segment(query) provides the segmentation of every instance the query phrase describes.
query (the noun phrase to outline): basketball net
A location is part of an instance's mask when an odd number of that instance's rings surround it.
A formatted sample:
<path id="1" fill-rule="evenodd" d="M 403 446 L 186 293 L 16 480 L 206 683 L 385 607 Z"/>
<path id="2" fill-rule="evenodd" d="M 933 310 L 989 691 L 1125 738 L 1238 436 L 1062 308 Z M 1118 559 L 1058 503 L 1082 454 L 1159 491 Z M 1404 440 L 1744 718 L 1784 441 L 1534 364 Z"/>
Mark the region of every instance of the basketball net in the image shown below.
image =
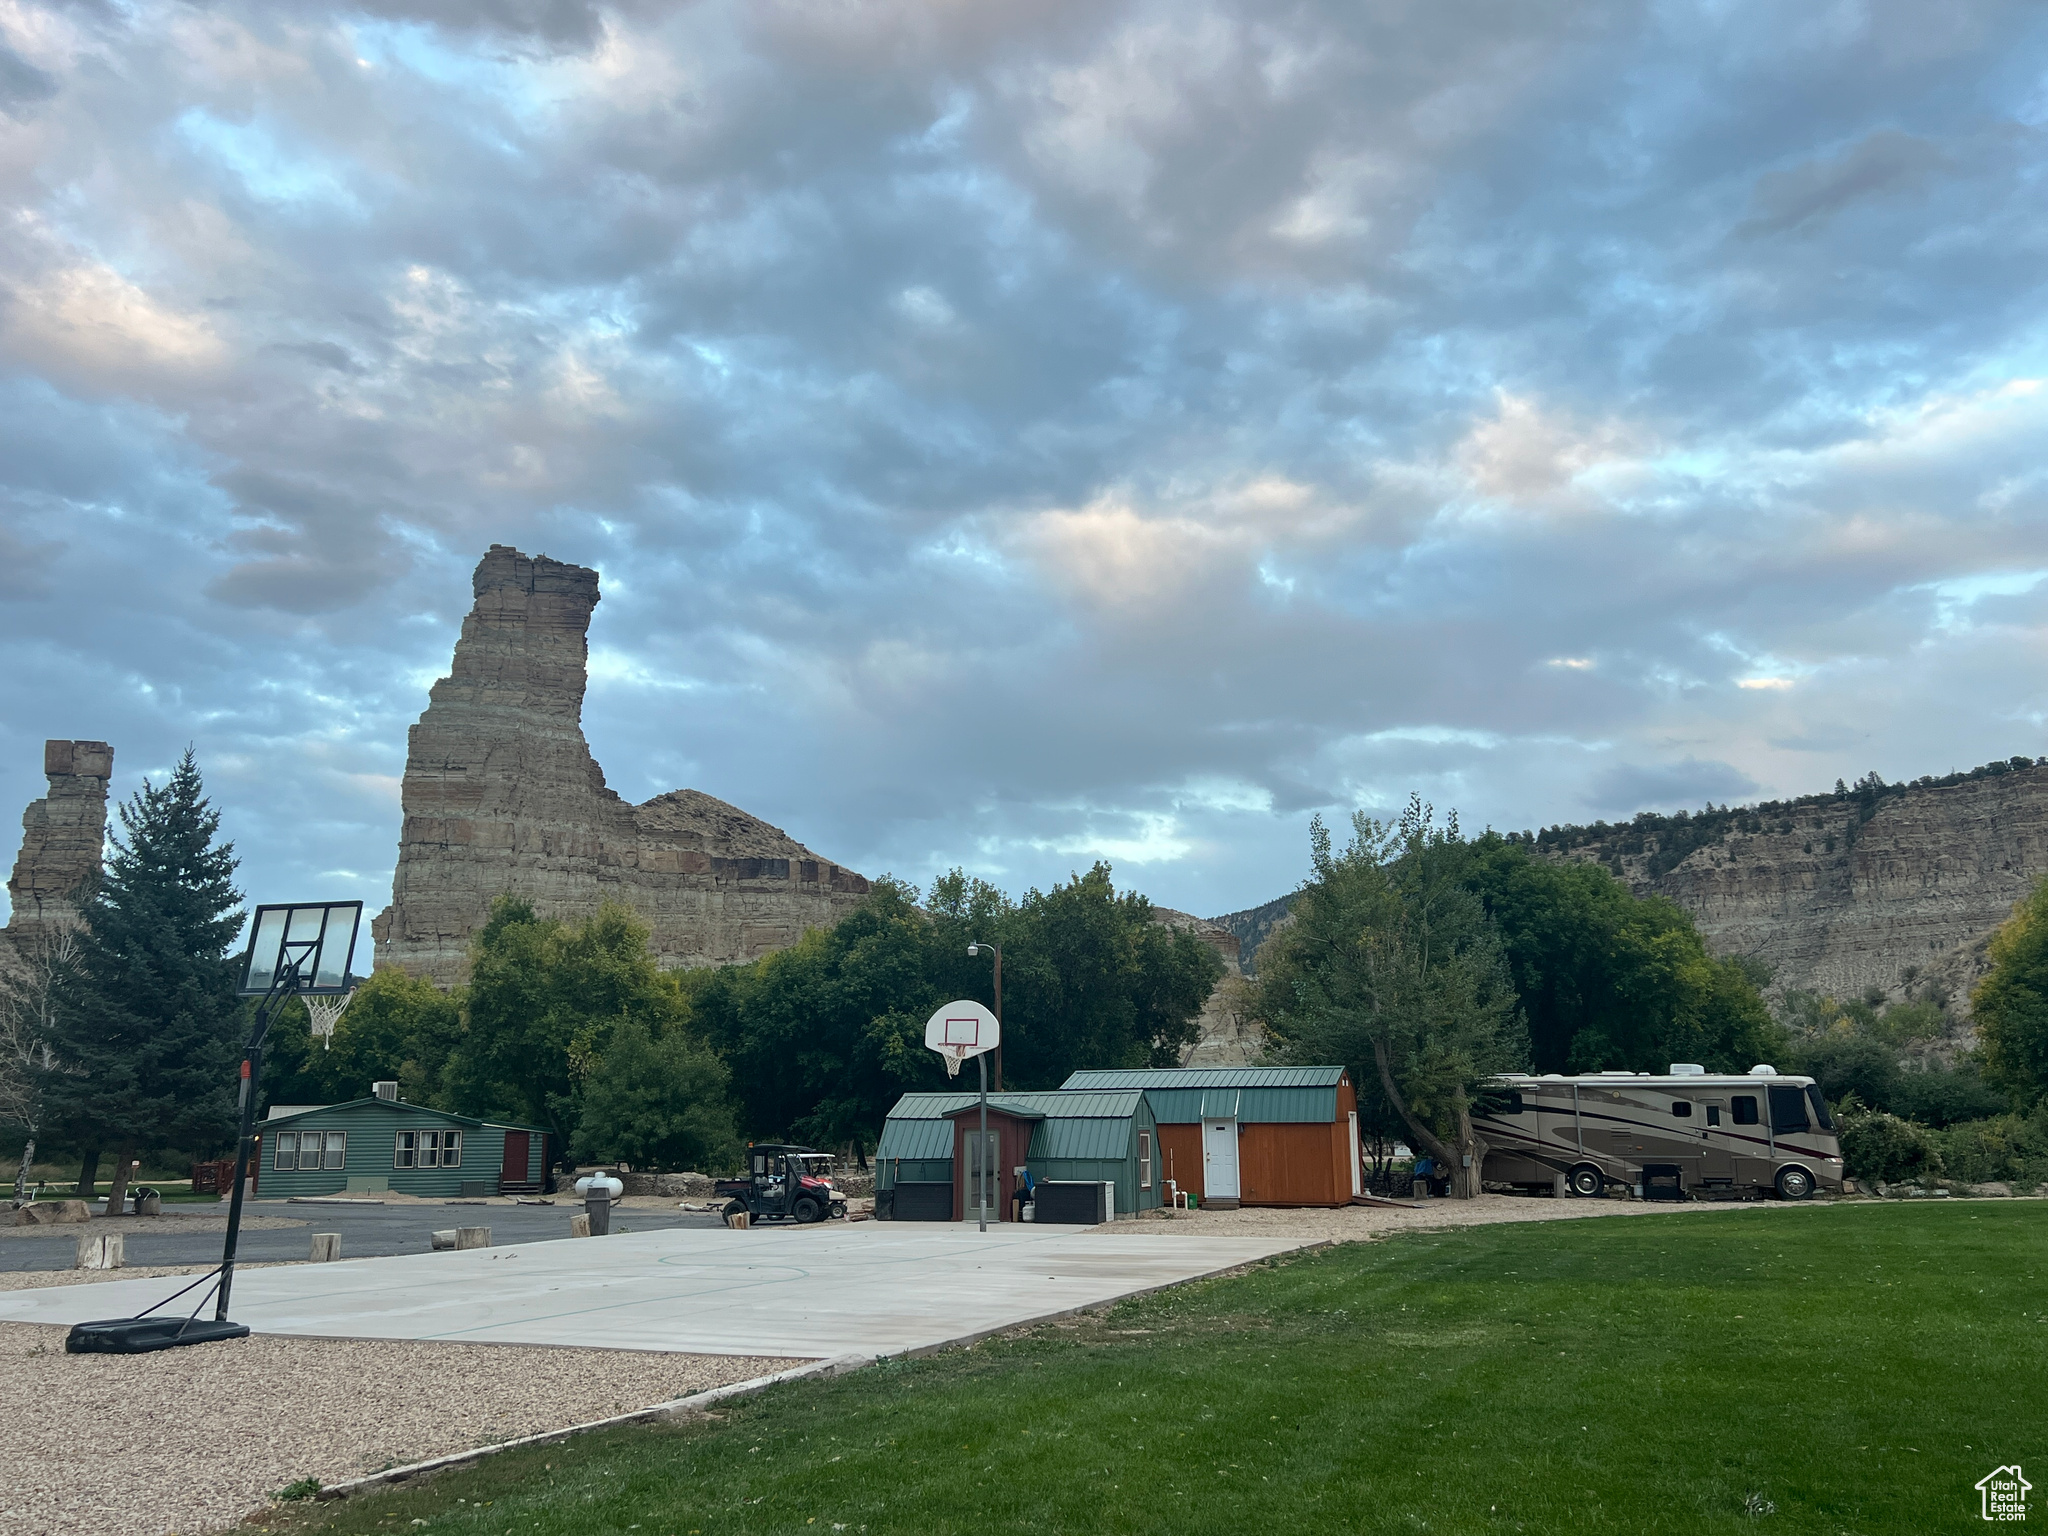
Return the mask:
<path id="1" fill-rule="evenodd" d="M 949 1079 L 957 1078 L 966 1058 L 951 1051 L 947 1051 L 941 1054 Z"/>
<path id="2" fill-rule="evenodd" d="M 324 1049 L 331 1049 L 331 1040 L 340 1016 L 356 993 L 352 990 L 340 996 L 305 996 L 301 999 L 308 1012 L 312 1035 L 322 1040 Z"/>

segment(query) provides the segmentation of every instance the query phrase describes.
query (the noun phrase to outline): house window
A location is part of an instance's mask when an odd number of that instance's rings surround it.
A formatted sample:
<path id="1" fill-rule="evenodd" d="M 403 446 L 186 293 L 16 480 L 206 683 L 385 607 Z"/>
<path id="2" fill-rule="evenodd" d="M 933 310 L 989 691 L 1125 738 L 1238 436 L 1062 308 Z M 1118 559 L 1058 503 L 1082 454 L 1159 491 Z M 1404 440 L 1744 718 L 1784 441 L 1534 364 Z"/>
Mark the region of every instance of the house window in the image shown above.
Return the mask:
<path id="1" fill-rule="evenodd" d="M 1150 1189 L 1152 1185 L 1153 1140 L 1151 1131 L 1140 1131 L 1138 1135 L 1139 1155 L 1139 1188 Z"/>
<path id="2" fill-rule="evenodd" d="M 1671 1112 L 1675 1117 L 1688 1118 L 1692 1115 L 1692 1105 L 1689 1101 L 1675 1100 L 1671 1106 Z"/>
<path id="3" fill-rule="evenodd" d="M 326 1137 L 324 1167 L 329 1170 L 341 1170 L 345 1168 L 347 1132 L 327 1132 Z"/>
<path id="4" fill-rule="evenodd" d="M 299 1170 L 338 1169 L 345 1167 L 346 1133 L 305 1131 L 298 1134 L 298 1152 L 296 1165 Z"/>
<path id="5" fill-rule="evenodd" d="M 274 1169 L 281 1171 L 294 1170 L 297 1166 L 297 1159 L 299 1139 L 298 1133 L 282 1132 L 276 1134 L 276 1144 L 274 1152 Z"/>
<path id="6" fill-rule="evenodd" d="M 1736 1095 L 1731 1098 L 1732 1122 L 1739 1125 L 1754 1125 L 1759 1123 L 1758 1104 L 1756 1097 L 1749 1095 Z"/>
<path id="7" fill-rule="evenodd" d="M 422 1167 L 458 1167 L 461 1160 L 461 1132 L 454 1130 L 424 1131 L 418 1133 L 418 1165 Z"/>
<path id="8" fill-rule="evenodd" d="M 394 1168 L 412 1168 L 418 1165 L 418 1150 L 419 1133 L 414 1131 L 398 1131 L 395 1139 Z"/>

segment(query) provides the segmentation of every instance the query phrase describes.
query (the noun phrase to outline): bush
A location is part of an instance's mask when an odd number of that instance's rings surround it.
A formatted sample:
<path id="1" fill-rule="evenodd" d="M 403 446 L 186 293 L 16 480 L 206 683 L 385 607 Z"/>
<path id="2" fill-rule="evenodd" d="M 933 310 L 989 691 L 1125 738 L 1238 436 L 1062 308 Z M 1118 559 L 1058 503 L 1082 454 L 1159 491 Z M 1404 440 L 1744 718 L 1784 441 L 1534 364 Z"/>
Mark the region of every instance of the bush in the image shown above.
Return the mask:
<path id="1" fill-rule="evenodd" d="M 1884 1111 L 1867 1108 L 1853 1093 L 1835 1107 L 1838 1133 L 1848 1174 L 1872 1182 L 1895 1182 L 1943 1174 L 1945 1166 L 1942 1154 L 1925 1128 Z"/>
<path id="2" fill-rule="evenodd" d="M 1955 1068 L 1932 1067 L 1898 1072 L 1891 1096 L 1875 1103 L 1904 1117 L 1938 1130 L 1958 1123 L 1996 1117 L 2012 1108 L 2008 1096 L 1986 1083 L 1973 1064 L 1967 1062 Z"/>
<path id="3" fill-rule="evenodd" d="M 2048 1180 L 2048 1116 L 2009 1114 L 1957 1124 L 1931 1136 L 1951 1177 L 1969 1183 L 2000 1181 L 2027 1186 Z"/>

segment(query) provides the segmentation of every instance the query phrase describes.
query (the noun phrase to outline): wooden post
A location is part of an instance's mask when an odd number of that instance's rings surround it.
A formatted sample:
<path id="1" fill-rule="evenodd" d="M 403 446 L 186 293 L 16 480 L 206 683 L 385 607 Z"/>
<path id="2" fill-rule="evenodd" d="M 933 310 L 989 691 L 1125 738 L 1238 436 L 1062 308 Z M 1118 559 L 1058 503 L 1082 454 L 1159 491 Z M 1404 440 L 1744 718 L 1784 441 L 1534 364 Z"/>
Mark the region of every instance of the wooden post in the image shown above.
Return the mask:
<path id="1" fill-rule="evenodd" d="M 311 1236 L 310 1262 L 337 1262 L 341 1256 L 341 1233 L 316 1233 Z"/>

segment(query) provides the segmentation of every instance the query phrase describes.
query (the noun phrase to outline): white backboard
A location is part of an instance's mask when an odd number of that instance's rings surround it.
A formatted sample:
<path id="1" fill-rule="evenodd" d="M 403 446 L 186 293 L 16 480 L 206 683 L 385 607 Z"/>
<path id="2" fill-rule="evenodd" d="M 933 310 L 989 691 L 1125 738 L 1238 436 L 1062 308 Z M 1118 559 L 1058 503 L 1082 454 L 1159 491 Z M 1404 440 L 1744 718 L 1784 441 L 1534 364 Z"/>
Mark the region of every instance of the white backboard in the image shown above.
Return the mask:
<path id="1" fill-rule="evenodd" d="M 948 1003 L 933 1013 L 926 1025 L 925 1042 L 928 1048 L 956 1062 L 993 1050 L 1000 1042 L 1000 1023 L 989 1009 L 973 1001 L 962 1000 Z"/>

